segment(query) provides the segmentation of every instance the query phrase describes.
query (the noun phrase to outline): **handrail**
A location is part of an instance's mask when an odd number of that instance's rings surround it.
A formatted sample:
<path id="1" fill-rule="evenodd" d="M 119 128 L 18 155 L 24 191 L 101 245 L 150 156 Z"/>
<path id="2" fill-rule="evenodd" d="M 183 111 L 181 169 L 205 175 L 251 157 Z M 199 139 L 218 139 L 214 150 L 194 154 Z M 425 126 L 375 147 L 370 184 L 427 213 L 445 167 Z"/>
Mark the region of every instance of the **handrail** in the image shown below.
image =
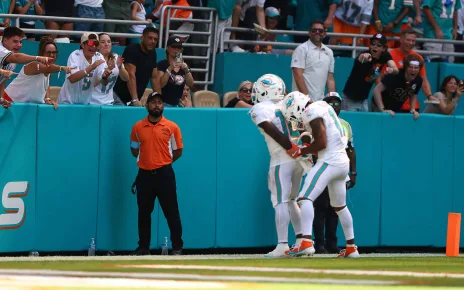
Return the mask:
<path id="1" fill-rule="evenodd" d="M 17 22 L 19 22 L 19 19 L 43 20 L 49 20 L 62 21 L 73 22 L 96 23 L 112 23 L 123 24 L 140 25 L 144 25 L 151 24 L 151 22 L 145 21 L 124 20 L 110 19 L 98 19 L 84 18 L 70 17 L 48 16 L 31 15 L 21 14 L 0 14 L 0 18 L 17 18 Z"/>
<path id="2" fill-rule="evenodd" d="M 34 34 L 48 34 L 65 35 L 80 36 L 84 33 L 89 31 L 85 31 L 63 30 L 59 30 L 37 29 L 31 29 L 21 28 L 25 33 Z M 128 33 L 105 33 L 112 37 L 133 38 L 138 38 L 143 34 Z M 0 31 L 4 31 L 5 27 L 0 27 Z"/>
<path id="3" fill-rule="evenodd" d="M 248 28 L 228 27 L 223 27 L 220 32 L 220 52 L 224 52 L 224 44 L 238 44 L 261 45 L 283 46 L 292 47 L 297 47 L 301 43 L 287 42 L 257 41 L 233 40 L 224 40 L 224 31 L 236 31 L 257 34 L 256 30 Z M 356 46 L 357 38 L 371 38 L 373 35 L 361 34 L 328 33 L 327 36 L 353 38 L 353 45 L 349 46 L 329 45 L 327 46 L 333 50 L 347 50 L 353 52 L 353 57 L 355 57 L 357 51 L 364 51 L 369 49 L 366 47 Z M 423 55 L 454 56 L 464 57 L 464 53 L 431 51 L 415 50 L 417 52 Z M 462 44 L 462 41 L 452 40 L 437 39 L 417 38 L 416 42 L 446 43 L 457 44 Z M 269 30 L 270 33 L 278 34 L 299 35 L 308 35 L 308 32 L 304 31 Z M 399 40 L 399 37 L 387 37 L 388 40 Z"/>
<path id="4" fill-rule="evenodd" d="M 215 9 L 206 7 L 183 6 L 172 5 L 166 5 L 161 8 L 161 14 L 159 30 L 159 38 L 158 47 L 162 49 L 163 41 L 164 22 L 165 18 L 164 16 L 165 14 L 165 10 L 168 9 L 190 10 L 193 11 L 209 11 L 213 10 L 216 11 Z M 185 21 L 193 23 L 200 23 L 204 22 L 204 19 L 188 19 L 170 18 L 170 20 L 181 21 Z M 166 40 L 165 43 L 167 41 L 167 37 L 166 36 Z"/>

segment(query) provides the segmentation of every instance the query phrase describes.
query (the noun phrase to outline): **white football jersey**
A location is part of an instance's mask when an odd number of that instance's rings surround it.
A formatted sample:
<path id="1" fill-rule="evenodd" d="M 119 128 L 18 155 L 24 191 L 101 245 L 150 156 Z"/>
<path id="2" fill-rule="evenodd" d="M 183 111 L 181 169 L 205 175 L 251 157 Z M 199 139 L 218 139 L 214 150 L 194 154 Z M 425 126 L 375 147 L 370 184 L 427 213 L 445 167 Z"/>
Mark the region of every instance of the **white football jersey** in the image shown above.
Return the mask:
<path id="1" fill-rule="evenodd" d="M 91 99 L 90 104 L 103 105 L 110 105 L 114 103 L 113 94 L 113 88 L 119 75 L 119 69 L 117 65 L 115 67 L 112 72 L 108 80 L 109 80 L 108 84 L 105 86 L 100 83 L 94 88 Z M 114 54 L 115 58 L 114 60 L 115 64 L 117 63 L 119 56 L 116 54 Z M 108 67 L 107 64 L 103 64 L 105 70 Z"/>
<path id="2" fill-rule="evenodd" d="M 93 93 L 96 80 L 101 77 L 106 67 L 105 64 L 102 64 L 89 74 L 79 81 L 75 83 L 71 83 L 68 78 L 73 74 L 86 68 L 91 65 L 85 58 L 82 50 L 79 49 L 72 52 L 68 59 L 67 66 L 70 67 L 76 67 L 71 73 L 66 75 L 66 79 L 61 90 L 57 102 L 65 104 L 89 104 Z M 102 55 L 97 52 L 92 58 L 92 63 L 100 59 L 104 59 Z"/>
<path id="3" fill-rule="evenodd" d="M 291 127 L 284 117 L 280 109 L 281 107 L 280 103 L 274 103 L 271 101 L 264 101 L 266 102 L 261 102 L 253 106 L 249 113 L 253 121 L 257 125 L 266 121 L 270 122 L 276 126 L 278 130 L 287 135 L 291 140 L 292 134 L 292 129 Z M 270 166 L 276 166 L 287 162 L 296 161 L 286 153 L 286 150 L 271 137 L 267 134 L 266 134 L 262 128 L 258 127 L 259 130 L 264 137 L 268 147 L 271 158 L 271 162 Z"/>
<path id="4" fill-rule="evenodd" d="M 14 71 L 16 67 L 16 64 L 12 63 L 6 63 L 6 61 L 7 57 L 11 55 L 13 52 L 7 49 L 0 43 L 0 64 L 2 69 L 7 70 Z M 0 75 L 0 84 L 7 80 L 5 77 Z"/>
<path id="5" fill-rule="evenodd" d="M 371 20 L 372 10 L 373 10 L 374 0 L 343 0 L 338 6 L 335 13 L 335 17 L 341 21 L 347 24 L 358 27 L 362 24 L 369 25 Z"/>
<path id="6" fill-rule="evenodd" d="M 309 123 L 315 119 L 322 118 L 326 128 L 327 142 L 327 146 L 325 149 L 318 152 L 318 162 L 324 162 L 330 165 L 342 167 L 349 164 L 349 159 L 346 153 L 346 148 L 348 139 L 339 119 L 332 107 L 324 101 L 318 101 L 309 105 L 305 110 L 303 114 L 303 120 L 306 130 L 312 133 L 312 131 Z"/>

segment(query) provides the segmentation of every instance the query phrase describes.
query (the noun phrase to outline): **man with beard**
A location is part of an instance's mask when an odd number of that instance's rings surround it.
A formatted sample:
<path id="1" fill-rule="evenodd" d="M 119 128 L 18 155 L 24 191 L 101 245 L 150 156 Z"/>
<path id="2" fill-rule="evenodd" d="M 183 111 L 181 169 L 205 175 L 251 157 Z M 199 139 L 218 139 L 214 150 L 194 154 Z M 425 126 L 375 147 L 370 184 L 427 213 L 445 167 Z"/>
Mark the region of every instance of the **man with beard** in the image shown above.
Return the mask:
<path id="1" fill-rule="evenodd" d="M 350 75 L 343 91 L 343 110 L 352 111 L 357 111 L 368 112 L 368 99 L 370 91 L 377 78 L 379 78 L 384 67 L 386 65 L 385 74 L 398 74 L 398 69 L 387 49 L 387 38 L 381 34 L 374 34 L 370 42 L 369 52 L 365 53 L 360 53 L 358 57 L 356 58 Z"/>
<path id="2" fill-rule="evenodd" d="M 334 62 L 333 51 L 322 43 L 326 34 L 323 20 L 316 20 L 312 22 L 309 33 L 310 39 L 297 47 L 292 56 L 292 60 L 291 64 L 293 75 L 292 91 L 299 91 L 305 95 L 309 95 L 314 101 L 319 101 L 323 99 L 326 85 L 327 85 L 328 91 L 332 92 L 336 91 L 334 75 Z"/>
<path id="3" fill-rule="evenodd" d="M 128 45 L 123 52 L 124 64 L 129 76 L 129 81 L 126 82 L 119 78 L 116 83 L 113 90 L 114 102 L 115 105 L 121 105 L 142 106 L 140 101 L 150 80 L 153 91 L 160 93 L 161 91 L 157 67 L 157 56 L 155 48 L 158 41 L 158 30 L 153 27 L 148 27 L 143 30 L 141 38 L 141 43 L 136 43 Z"/>
<path id="4" fill-rule="evenodd" d="M 417 101 L 417 96 L 423 84 L 423 80 L 419 73 L 424 64 L 423 60 L 417 55 L 411 54 L 404 58 L 404 68 L 401 69 L 397 75 L 386 75 L 373 91 L 373 99 L 371 103 L 371 109 L 375 112 L 383 112 L 390 113 L 394 117 L 396 112 L 401 112 L 401 108 L 408 99 L 412 102 Z M 419 113 L 412 107 L 409 112 L 414 115 L 415 120 L 419 117 Z"/>
<path id="5" fill-rule="evenodd" d="M 151 225 L 151 215 L 153 211 L 156 197 L 158 197 L 159 203 L 167 221 L 171 233 L 172 249 L 172 255 L 181 255 L 183 246 L 181 221 L 178 207 L 175 176 L 172 165 L 182 154 L 183 143 L 180 128 L 173 122 L 166 119 L 163 115 L 164 105 L 162 95 L 154 91 L 147 99 L 146 108 L 148 112 L 148 116 L 134 125 L 130 138 L 132 155 L 137 158 L 137 163 L 139 170 L 135 183 L 138 208 L 138 218 L 139 246 L 132 255 L 150 255 Z"/>

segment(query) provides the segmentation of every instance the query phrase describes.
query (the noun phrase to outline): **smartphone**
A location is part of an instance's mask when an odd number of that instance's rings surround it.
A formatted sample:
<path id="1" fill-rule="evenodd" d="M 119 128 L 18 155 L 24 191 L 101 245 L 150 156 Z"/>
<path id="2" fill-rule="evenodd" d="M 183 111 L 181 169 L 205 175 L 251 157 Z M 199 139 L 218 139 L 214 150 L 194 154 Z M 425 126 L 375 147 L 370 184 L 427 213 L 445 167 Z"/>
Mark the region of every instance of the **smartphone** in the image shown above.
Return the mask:
<path id="1" fill-rule="evenodd" d="M 181 52 L 177 52 L 176 55 L 175 61 L 178 65 L 179 64 L 183 63 L 182 57 L 182 53 Z"/>
<path id="2" fill-rule="evenodd" d="M 461 90 L 464 89 L 464 80 L 460 80 L 459 83 L 459 87 Z"/>

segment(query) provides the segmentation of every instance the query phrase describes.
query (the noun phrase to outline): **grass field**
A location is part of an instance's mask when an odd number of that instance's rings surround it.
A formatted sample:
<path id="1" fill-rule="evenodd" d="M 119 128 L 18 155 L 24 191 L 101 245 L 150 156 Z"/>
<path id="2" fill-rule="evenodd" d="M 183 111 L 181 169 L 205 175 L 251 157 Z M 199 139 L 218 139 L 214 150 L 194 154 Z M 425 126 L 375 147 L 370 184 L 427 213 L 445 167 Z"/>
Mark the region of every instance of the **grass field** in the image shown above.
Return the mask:
<path id="1" fill-rule="evenodd" d="M 132 257 L 64 257 L 0 258 L 0 289 L 133 289 L 137 288 L 150 289 L 268 289 L 272 290 L 301 289 L 412 289 L 416 288 L 437 289 L 445 287 L 464 288 L 464 257 L 451 258 L 440 255 L 365 255 L 358 259 L 339 259 L 324 255 L 309 258 L 263 259 L 257 255 L 242 256 L 216 255 L 214 256 L 182 256 L 178 257 L 166 256 Z"/>

